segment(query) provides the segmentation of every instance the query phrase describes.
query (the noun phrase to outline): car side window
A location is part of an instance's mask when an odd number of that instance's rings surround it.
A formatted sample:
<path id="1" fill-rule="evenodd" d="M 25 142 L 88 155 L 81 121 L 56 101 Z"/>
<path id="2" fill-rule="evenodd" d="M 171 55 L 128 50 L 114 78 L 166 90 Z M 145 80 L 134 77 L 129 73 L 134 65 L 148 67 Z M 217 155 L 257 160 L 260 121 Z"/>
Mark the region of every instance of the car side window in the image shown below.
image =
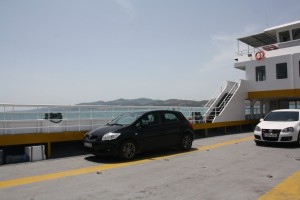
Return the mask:
<path id="1" fill-rule="evenodd" d="M 150 114 L 149 114 L 142 116 L 140 123 L 140 125 L 145 126 L 152 126 L 159 125 L 159 119 L 157 114 L 153 113 L 152 113 Z"/>
<path id="2" fill-rule="evenodd" d="M 163 119 L 164 123 L 173 123 L 178 122 L 181 120 L 173 113 L 164 113 L 163 115 Z"/>

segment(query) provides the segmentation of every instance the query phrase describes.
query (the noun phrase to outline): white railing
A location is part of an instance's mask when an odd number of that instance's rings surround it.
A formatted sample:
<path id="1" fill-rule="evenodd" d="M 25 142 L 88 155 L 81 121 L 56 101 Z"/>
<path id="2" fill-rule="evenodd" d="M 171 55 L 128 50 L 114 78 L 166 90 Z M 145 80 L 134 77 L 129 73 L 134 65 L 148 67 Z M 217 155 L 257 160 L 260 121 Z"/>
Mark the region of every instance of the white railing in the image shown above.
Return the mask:
<path id="1" fill-rule="evenodd" d="M 114 118 L 124 113 L 138 111 L 163 110 L 174 110 L 182 112 L 187 119 L 192 123 L 206 123 L 206 119 L 210 117 L 214 117 L 218 115 L 219 107 L 210 107 L 210 113 L 206 114 L 208 107 L 186 107 L 164 106 L 107 106 L 85 105 L 32 105 L 0 104 L 0 135 L 7 134 L 45 133 L 81 131 L 87 131 L 106 124 Z M 45 119 L 45 113 L 62 113 L 62 119 Z M 250 116 L 250 112 L 248 108 L 245 111 L 245 119 L 257 118 L 259 114 L 257 108 L 252 116 Z"/>
<path id="2" fill-rule="evenodd" d="M 226 105 L 230 100 L 231 99 L 227 99 L 232 97 L 237 90 L 239 85 L 238 81 L 237 81 L 235 82 L 234 83 L 232 87 L 231 87 L 226 96 L 223 100 L 218 107 L 218 109 L 221 109 L 221 112 L 218 114 L 220 114 L 225 107 Z"/>
<path id="3" fill-rule="evenodd" d="M 214 94 L 210 100 L 209 100 L 205 106 L 206 110 L 205 115 L 204 113 L 205 123 L 207 120 L 212 122 L 215 118 L 217 116 L 221 113 L 230 99 L 233 94 L 234 96 L 234 94 L 238 88 L 239 84 L 239 80 L 235 82 L 228 81 L 224 81 L 222 84 Z M 219 103 L 219 101 L 223 98 L 222 102 Z M 223 95 L 226 94 L 226 96 Z"/>
<path id="4" fill-rule="evenodd" d="M 238 44 L 238 51 L 236 53 L 237 56 L 242 56 L 247 55 L 245 56 L 251 57 L 251 56 L 256 54 L 257 52 L 261 50 L 270 51 L 279 49 L 289 47 L 295 46 L 299 46 L 300 42 L 300 40 L 296 40 L 298 41 L 292 41 L 281 43 L 277 43 L 266 45 L 259 47 L 250 47 L 248 44 L 247 47 L 249 48 L 242 50 L 241 51 Z"/>
<path id="5" fill-rule="evenodd" d="M 213 105 L 215 102 L 223 92 L 226 89 L 227 85 L 227 81 L 224 81 L 218 88 L 211 97 L 209 101 L 206 103 L 204 107 L 208 107 L 207 108 Z"/>
<path id="6" fill-rule="evenodd" d="M 27 105 L 5 104 L 0 104 L 0 134 L 12 134 L 35 133 L 67 132 L 74 131 L 87 131 L 106 124 L 114 118 L 124 113 L 136 111 L 159 110 L 176 110 L 182 112 L 185 116 L 188 119 L 193 123 L 197 123 L 200 121 L 194 117 L 194 113 L 199 113 L 203 116 L 206 108 L 200 107 L 189 107 L 155 106 L 107 106 L 85 105 Z M 62 119 L 53 119 L 45 118 L 46 113 L 62 113 Z"/>
<path id="7" fill-rule="evenodd" d="M 240 50 L 237 52 L 235 53 L 239 56 L 250 55 L 254 54 L 253 55 L 260 50 L 258 49 L 260 48 L 250 48 L 246 50 Z"/>

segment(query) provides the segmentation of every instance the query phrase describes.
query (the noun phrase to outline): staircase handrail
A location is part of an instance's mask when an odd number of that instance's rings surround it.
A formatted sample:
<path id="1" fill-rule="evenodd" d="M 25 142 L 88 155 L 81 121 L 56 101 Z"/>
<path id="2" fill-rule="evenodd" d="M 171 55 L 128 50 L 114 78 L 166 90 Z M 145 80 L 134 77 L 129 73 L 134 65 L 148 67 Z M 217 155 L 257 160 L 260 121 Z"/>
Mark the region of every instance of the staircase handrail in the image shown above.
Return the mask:
<path id="1" fill-rule="evenodd" d="M 233 96 L 237 90 L 238 89 L 240 80 L 235 81 L 237 82 L 229 81 L 225 81 L 226 85 L 223 82 L 221 86 L 221 91 L 218 95 L 218 97 L 215 92 L 214 96 L 217 96 L 216 98 L 210 100 L 211 102 L 209 105 L 208 103 L 204 106 L 208 106 L 204 115 L 205 119 L 209 116 L 210 116 L 212 111 L 214 110 L 214 117 L 220 115 L 230 100 L 229 97 L 231 95 L 230 99 Z M 226 88 L 227 92 L 228 91 L 226 95 L 222 101 L 218 106 L 219 107 L 212 107 L 215 103 L 220 97 L 220 95 L 222 95 Z M 230 85 L 228 85 L 230 82 L 234 84 L 230 87 Z M 224 90 L 222 87 L 225 85 Z M 220 89 L 216 90 L 219 91 L 219 90 Z"/>
<path id="2" fill-rule="evenodd" d="M 222 89 L 225 89 L 227 85 L 227 83 L 228 82 L 224 81 L 223 82 L 213 94 L 210 99 L 205 105 L 205 106 L 203 107 L 208 108 L 212 105 L 214 104 L 214 103 L 222 93 L 224 90 Z M 220 90 L 221 88 L 221 92 Z"/>
<path id="3" fill-rule="evenodd" d="M 235 95 L 233 94 L 237 91 L 239 83 L 239 80 L 235 81 L 237 82 L 234 82 L 233 86 L 231 88 L 224 99 L 223 100 L 218 107 L 219 108 L 221 108 L 223 105 L 223 109 L 220 111 L 219 115 L 225 107 L 228 102 L 226 102 L 229 95 Z"/>

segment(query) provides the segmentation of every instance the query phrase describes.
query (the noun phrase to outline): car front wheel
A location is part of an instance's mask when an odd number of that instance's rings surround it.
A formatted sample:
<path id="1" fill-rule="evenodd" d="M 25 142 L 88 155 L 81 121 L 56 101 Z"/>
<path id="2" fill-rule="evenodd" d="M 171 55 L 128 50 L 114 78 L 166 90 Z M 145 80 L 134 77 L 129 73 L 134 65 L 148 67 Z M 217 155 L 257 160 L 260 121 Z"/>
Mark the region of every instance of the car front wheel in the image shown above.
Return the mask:
<path id="1" fill-rule="evenodd" d="M 180 146 L 182 150 L 187 151 L 191 149 L 193 140 L 192 136 L 189 134 L 185 134 L 182 138 Z"/>
<path id="2" fill-rule="evenodd" d="M 123 142 L 121 146 L 120 147 L 119 152 L 119 156 L 121 160 L 129 160 L 133 158 L 136 154 L 137 147 L 135 143 L 132 141 L 130 140 L 126 140 L 128 141 Z"/>
<path id="3" fill-rule="evenodd" d="M 254 140 L 257 146 L 259 146 L 263 145 L 263 142 L 262 141 Z"/>

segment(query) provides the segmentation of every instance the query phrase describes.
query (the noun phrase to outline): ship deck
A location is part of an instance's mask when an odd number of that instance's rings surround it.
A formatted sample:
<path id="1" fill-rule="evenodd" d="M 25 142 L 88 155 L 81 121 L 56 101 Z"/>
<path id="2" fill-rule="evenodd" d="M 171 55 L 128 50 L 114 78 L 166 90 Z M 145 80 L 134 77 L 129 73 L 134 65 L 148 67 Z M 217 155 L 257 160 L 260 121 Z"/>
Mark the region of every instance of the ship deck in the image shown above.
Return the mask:
<path id="1" fill-rule="evenodd" d="M 5 148 L 22 146 L 27 145 L 45 144 L 46 148 L 47 158 L 51 158 L 53 149 L 56 143 L 78 141 L 82 141 L 83 137 L 87 130 L 83 131 L 68 131 L 60 132 L 38 133 L 14 134 L 8 134 L 0 135 L 0 147 Z M 203 136 L 209 136 L 210 130 L 221 129 L 225 134 L 231 129 L 238 130 L 249 129 L 249 126 L 253 131 L 255 125 L 257 124 L 258 120 L 243 120 L 241 121 L 224 122 L 214 123 L 203 123 L 193 124 L 193 128 L 196 133 L 196 137 Z"/>
<path id="2" fill-rule="evenodd" d="M 204 137 L 194 140 L 192 151 L 184 153 L 171 149 L 138 155 L 135 161 L 122 163 L 113 158 L 96 157 L 91 155 L 82 155 L 57 159 L 52 159 L 30 163 L 24 163 L 0 166 L 0 199 L 59 199 L 63 200 L 72 199 L 170 199 L 261 199 L 299 199 L 300 185 L 295 183 L 300 183 L 299 148 L 292 146 L 279 146 L 275 145 L 261 146 L 256 146 L 253 140 L 253 132 L 220 135 L 216 137 Z"/>

